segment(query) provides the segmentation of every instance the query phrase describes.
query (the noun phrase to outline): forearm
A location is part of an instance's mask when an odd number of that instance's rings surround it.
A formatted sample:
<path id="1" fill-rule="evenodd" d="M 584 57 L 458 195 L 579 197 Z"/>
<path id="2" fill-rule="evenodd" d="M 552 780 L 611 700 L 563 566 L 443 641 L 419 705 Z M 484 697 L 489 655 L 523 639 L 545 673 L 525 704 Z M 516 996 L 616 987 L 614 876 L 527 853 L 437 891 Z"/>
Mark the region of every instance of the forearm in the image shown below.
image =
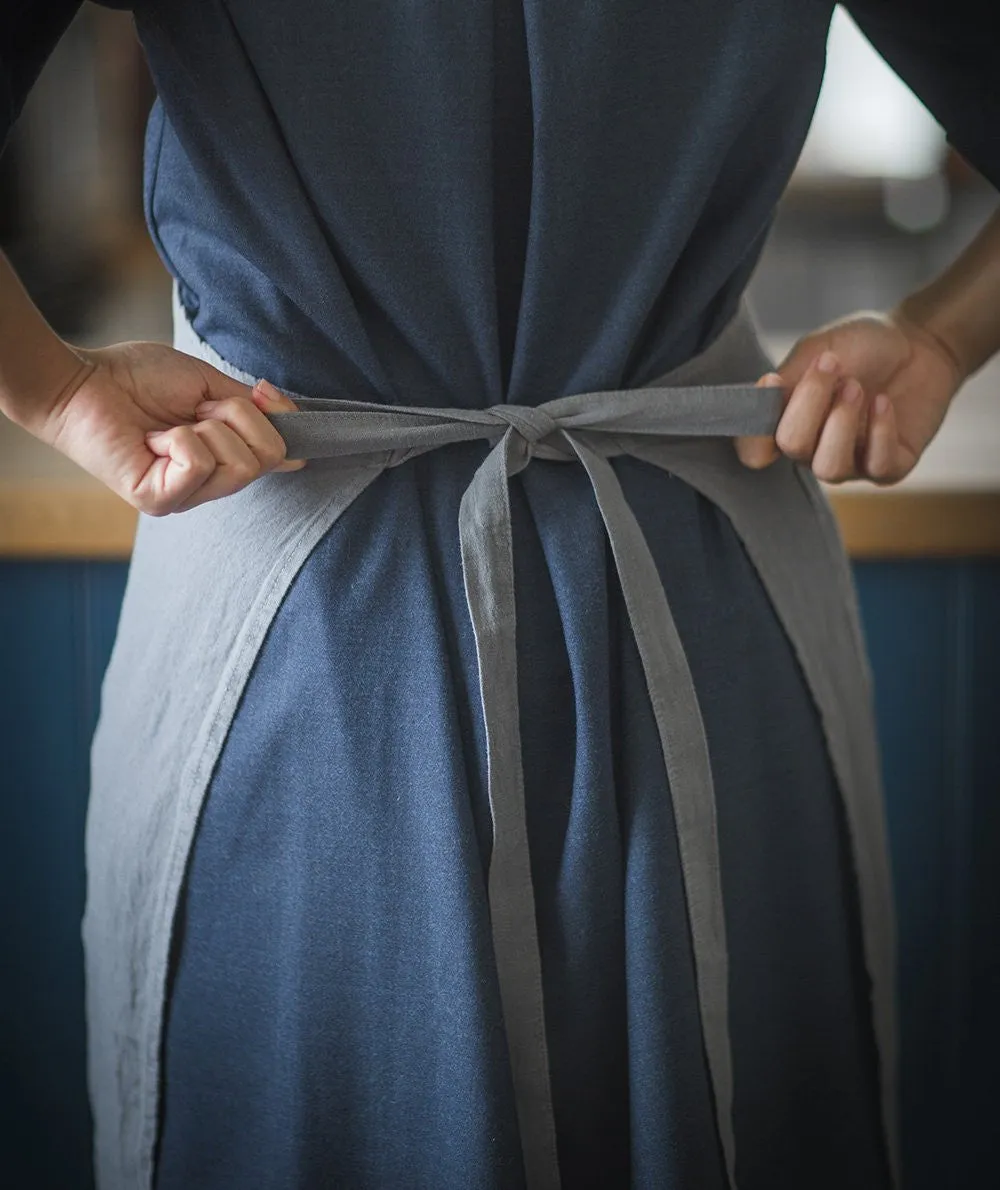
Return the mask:
<path id="1" fill-rule="evenodd" d="M 35 433 L 65 394 L 72 392 L 83 376 L 93 366 L 86 362 L 56 335 L 28 295 L 5 255 L 0 250 L 0 411 L 11 420 Z"/>
<path id="2" fill-rule="evenodd" d="M 903 316 L 923 327 L 953 356 L 962 376 L 967 377 L 976 371 L 1000 350 L 1000 210 L 998 210 L 954 262 L 929 283 L 905 298 L 897 308 Z"/>

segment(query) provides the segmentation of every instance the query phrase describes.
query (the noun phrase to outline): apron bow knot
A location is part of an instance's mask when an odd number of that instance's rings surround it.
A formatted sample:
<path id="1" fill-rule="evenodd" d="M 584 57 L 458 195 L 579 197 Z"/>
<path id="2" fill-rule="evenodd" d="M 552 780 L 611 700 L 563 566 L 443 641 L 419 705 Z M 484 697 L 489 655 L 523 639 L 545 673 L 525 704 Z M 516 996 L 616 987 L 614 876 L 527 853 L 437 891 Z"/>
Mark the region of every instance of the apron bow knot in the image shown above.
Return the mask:
<path id="1" fill-rule="evenodd" d="M 496 418 L 512 427 L 528 445 L 529 449 L 560 432 L 558 422 L 541 406 L 534 406 L 510 405 L 494 405 L 490 411 Z"/>
<path id="2" fill-rule="evenodd" d="M 518 698 L 513 546 L 508 480 L 537 458 L 578 461 L 586 470 L 606 529 L 656 721 L 676 824 L 703 1036 L 729 1190 L 735 1190 L 731 1055 L 728 1024 L 728 966 L 713 788 L 706 735 L 690 670 L 653 556 L 621 487 L 610 457 L 630 453 L 633 439 L 774 433 L 783 405 L 783 389 L 748 386 L 681 386 L 576 393 L 535 406 L 499 404 L 483 409 L 403 407 L 345 400 L 305 400 L 307 411 L 268 415 L 285 439 L 289 457 L 337 456 L 395 466 L 424 451 L 453 443 L 495 439 L 461 498 L 458 527 L 466 598 L 476 644 L 493 835 L 487 882 L 493 948 L 528 1190 L 559 1190 L 560 1178 L 549 1071 L 539 946 L 525 812 Z"/>

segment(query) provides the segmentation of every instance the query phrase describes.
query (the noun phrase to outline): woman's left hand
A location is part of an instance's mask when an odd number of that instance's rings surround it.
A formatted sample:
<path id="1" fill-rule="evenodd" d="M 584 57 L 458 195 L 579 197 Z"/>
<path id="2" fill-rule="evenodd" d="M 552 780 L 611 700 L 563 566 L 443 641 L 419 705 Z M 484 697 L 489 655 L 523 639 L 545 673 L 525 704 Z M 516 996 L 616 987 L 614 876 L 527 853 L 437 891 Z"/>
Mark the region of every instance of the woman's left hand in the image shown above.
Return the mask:
<path id="1" fill-rule="evenodd" d="M 896 310 L 887 314 L 862 312 L 820 328 L 799 340 L 776 372 L 762 377 L 758 385 L 782 385 L 787 391 L 786 403 L 774 437 L 745 437 L 734 439 L 740 461 L 752 468 L 763 468 L 783 454 L 810 466 L 818 478 L 831 484 L 861 477 L 881 485 L 895 484 L 911 471 L 940 426 L 952 400 L 965 378 L 956 358 L 938 338 Z"/>

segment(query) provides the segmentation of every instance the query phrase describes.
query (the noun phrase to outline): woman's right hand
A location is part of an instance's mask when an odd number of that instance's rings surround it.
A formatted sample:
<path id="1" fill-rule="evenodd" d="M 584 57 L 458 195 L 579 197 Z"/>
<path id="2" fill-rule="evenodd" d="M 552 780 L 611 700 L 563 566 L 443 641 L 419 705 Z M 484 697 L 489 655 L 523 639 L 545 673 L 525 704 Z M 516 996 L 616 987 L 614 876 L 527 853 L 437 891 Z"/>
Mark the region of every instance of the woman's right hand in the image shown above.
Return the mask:
<path id="1" fill-rule="evenodd" d="M 85 469 L 140 511 L 154 517 L 184 511 L 239 490 L 266 472 L 299 470 L 306 460 L 287 460 L 284 440 L 264 414 L 296 411 L 296 404 L 264 380 L 251 389 L 203 361 L 157 342 L 123 342 L 101 349 L 70 348 L 82 363 L 77 377 L 27 429 Z"/>

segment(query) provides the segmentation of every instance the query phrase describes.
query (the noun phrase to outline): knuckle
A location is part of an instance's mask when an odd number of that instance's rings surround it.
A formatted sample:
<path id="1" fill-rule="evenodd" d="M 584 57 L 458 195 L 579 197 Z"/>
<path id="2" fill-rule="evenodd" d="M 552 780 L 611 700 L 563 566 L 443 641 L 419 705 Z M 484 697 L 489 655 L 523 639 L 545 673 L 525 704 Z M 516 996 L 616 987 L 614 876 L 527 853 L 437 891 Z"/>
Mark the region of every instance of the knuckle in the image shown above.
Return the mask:
<path id="1" fill-rule="evenodd" d="M 784 429 L 779 426 L 776 435 L 776 442 L 780 450 L 789 457 L 798 461 L 807 461 L 811 456 L 810 444 L 805 440 L 803 435 L 794 429 Z"/>
<path id="2" fill-rule="evenodd" d="M 252 461 L 241 459 L 233 463 L 232 468 L 234 478 L 242 487 L 256 479 L 261 472 L 260 467 L 256 460 Z"/>
<path id="3" fill-rule="evenodd" d="M 830 483 L 842 481 L 848 477 L 849 471 L 841 462 L 825 459 L 814 460 L 812 468 L 814 473 L 818 479 Z"/>
<path id="4" fill-rule="evenodd" d="M 183 428 L 190 432 L 192 441 L 200 439 L 217 439 L 220 435 L 224 436 L 227 431 L 226 425 L 222 421 L 210 418 Z"/>
<path id="5" fill-rule="evenodd" d="M 883 449 L 878 449 L 877 443 L 876 448 L 868 452 L 865 462 L 865 474 L 870 478 L 879 482 L 885 482 L 893 472 L 893 462 L 888 452 Z"/>
<path id="6" fill-rule="evenodd" d="M 284 442 L 282 440 L 279 444 L 269 443 L 261 449 L 261 462 L 264 469 L 272 469 L 285 461 L 286 451 Z"/>
<path id="7" fill-rule="evenodd" d="M 763 469 L 772 461 L 776 454 L 776 447 L 773 439 L 768 437 L 754 436 L 738 437 L 735 442 L 736 453 L 743 465 L 751 469 L 758 470 Z"/>
<path id="8" fill-rule="evenodd" d="M 152 517 L 159 518 L 169 515 L 174 509 L 175 501 L 161 494 L 150 494 L 146 493 L 138 497 L 134 503 L 138 510 L 145 515 Z"/>
<path id="9" fill-rule="evenodd" d="M 216 459 L 208 449 L 199 449 L 192 452 L 187 462 L 188 469 L 197 477 L 205 478 L 214 472 L 218 464 Z"/>

